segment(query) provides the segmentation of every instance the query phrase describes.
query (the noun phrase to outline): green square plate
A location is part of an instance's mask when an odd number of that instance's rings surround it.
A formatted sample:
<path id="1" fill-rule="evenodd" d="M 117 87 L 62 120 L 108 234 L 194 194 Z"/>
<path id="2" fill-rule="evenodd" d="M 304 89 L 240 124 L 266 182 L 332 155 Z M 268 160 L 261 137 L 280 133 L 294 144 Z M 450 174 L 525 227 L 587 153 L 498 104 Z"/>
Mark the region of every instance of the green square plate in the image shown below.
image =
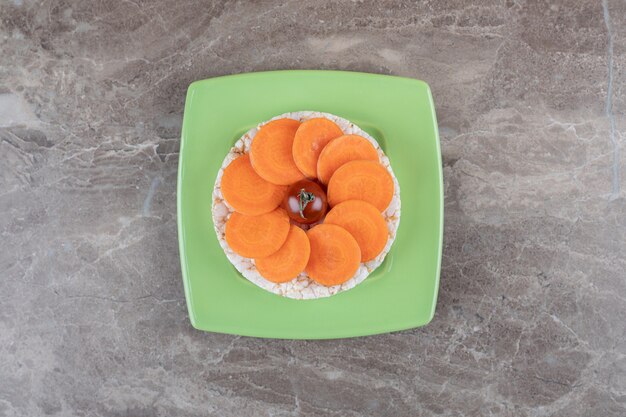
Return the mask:
<path id="1" fill-rule="evenodd" d="M 443 204 L 441 156 L 434 108 L 429 86 L 422 81 L 398 77 L 341 71 L 277 71 L 252 73 L 214 78 L 192 83 L 187 94 L 181 140 L 177 191 L 179 244 L 185 293 L 191 322 L 195 328 L 208 331 L 262 337 L 301 339 L 317 339 L 362 336 L 411 328 L 427 324 L 433 318 L 437 296 L 442 248 Z M 217 240 L 211 217 L 211 195 L 216 176 L 224 158 L 235 141 L 251 127 L 282 113 L 309 110 L 333 113 L 354 122 L 377 139 L 390 159 L 401 188 L 402 213 L 397 238 L 383 265 L 355 288 L 331 297 L 314 300 L 293 300 L 267 292 L 244 279 L 228 261 Z"/>

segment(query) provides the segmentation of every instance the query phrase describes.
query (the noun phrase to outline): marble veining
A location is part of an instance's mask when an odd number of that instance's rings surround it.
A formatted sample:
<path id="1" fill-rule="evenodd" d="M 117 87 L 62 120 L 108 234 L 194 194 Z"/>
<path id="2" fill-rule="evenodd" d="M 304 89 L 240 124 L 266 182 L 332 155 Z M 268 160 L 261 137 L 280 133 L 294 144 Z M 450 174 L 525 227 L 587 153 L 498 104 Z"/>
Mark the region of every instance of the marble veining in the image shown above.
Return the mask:
<path id="1" fill-rule="evenodd" d="M 617 141 L 615 137 L 616 133 L 615 118 L 612 108 L 613 82 L 613 40 L 612 29 L 607 0 L 603 0 L 603 11 L 604 19 L 607 31 L 608 42 L 607 55 L 608 74 L 606 103 L 605 108 L 606 115 L 609 120 L 610 132 L 609 137 L 610 137 L 613 153 L 612 190 L 611 199 L 616 199 L 619 195 L 620 190 L 619 157 L 619 149 Z"/>
<path id="2" fill-rule="evenodd" d="M 564 416 L 625 416 L 626 408 L 626 210 L 624 190 L 626 113 L 626 4 L 623 0 L 341 1 L 130 0 L 126 1 L 10 0 L 0 5 L 0 416 Z M 362 71 L 419 78 L 432 85 L 442 144 L 445 193 L 444 252 L 438 305 L 434 320 L 425 328 L 363 338 L 328 341 L 264 340 L 194 331 L 189 324 L 180 275 L 176 229 L 176 178 L 180 131 L 186 88 L 194 80 L 249 71 L 310 68 Z"/>

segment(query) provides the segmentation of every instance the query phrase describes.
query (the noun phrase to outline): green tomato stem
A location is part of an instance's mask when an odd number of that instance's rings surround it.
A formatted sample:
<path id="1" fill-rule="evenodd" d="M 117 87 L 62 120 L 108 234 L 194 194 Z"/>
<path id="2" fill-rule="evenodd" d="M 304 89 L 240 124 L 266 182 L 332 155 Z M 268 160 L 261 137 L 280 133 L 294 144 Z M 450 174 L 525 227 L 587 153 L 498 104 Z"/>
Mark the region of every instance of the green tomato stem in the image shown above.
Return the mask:
<path id="1" fill-rule="evenodd" d="M 308 204 L 311 202 L 315 201 L 315 196 L 312 192 L 307 192 L 303 187 L 298 194 L 299 202 L 299 211 L 301 218 L 306 219 L 303 212 Z"/>

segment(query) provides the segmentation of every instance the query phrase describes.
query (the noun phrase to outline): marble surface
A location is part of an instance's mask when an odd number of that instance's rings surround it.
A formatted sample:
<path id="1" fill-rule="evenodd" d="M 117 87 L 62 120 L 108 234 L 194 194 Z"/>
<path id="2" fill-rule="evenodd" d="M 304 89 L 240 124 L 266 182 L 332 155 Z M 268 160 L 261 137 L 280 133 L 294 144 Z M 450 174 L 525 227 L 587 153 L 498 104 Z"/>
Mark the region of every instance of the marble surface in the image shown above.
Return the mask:
<path id="1" fill-rule="evenodd" d="M 589 1 L 322 1 L 260 2 L 3 0 L 0 11 L 0 416 L 429 416 L 626 416 L 626 1 Z M 357 339 L 330 341 L 273 341 L 193 331 L 188 321 L 180 276 L 176 232 L 175 187 L 181 119 L 186 87 L 192 80 L 247 71 L 296 68 L 355 70 L 420 78 L 430 83 L 438 111 L 445 179 L 445 241 L 439 302 L 433 323 L 421 329 Z"/>

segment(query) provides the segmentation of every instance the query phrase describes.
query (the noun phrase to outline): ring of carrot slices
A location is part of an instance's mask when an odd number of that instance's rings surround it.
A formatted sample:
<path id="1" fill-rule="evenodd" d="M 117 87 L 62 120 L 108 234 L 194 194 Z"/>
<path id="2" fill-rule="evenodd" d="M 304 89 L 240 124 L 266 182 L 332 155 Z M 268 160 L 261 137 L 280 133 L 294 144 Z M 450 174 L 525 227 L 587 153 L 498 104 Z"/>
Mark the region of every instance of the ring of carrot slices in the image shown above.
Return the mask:
<path id="1" fill-rule="evenodd" d="M 275 119 L 261 126 L 251 142 L 249 152 L 235 158 L 224 169 L 220 185 L 223 198 L 234 211 L 226 221 L 222 234 L 231 250 L 242 257 L 253 259 L 257 270 L 266 280 L 277 284 L 289 282 L 304 273 L 312 280 L 323 286 L 339 286 L 355 276 L 361 264 L 376 259 L 386 248 L 390 234 L 386 221 L 381 213 L 387 209 L 394 195 L 394 180 L 387 168 L 380 163 L 378 151 L 369 139 L 356 134 L 345 134 L 337 124 L 325 117 L 315 117 L 302 122 L 289 118 Z M 300 225 L 292 224 L 282 205 L 286 199 L 288 186 L 306 178 L 317 180 L 321 187 L 327 186 L 328 202 L 331 208 L 322 221 L 305 232 Z"/>

